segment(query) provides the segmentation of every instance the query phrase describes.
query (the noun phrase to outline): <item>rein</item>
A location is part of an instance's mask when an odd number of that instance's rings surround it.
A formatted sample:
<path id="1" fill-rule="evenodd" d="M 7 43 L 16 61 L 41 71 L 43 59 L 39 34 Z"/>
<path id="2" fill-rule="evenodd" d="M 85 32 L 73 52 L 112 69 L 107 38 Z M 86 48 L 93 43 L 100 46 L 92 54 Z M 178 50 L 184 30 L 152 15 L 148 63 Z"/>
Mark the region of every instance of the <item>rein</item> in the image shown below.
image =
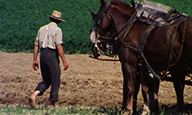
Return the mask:
<path id="1" fill-rule="evenodd" d="M 120 38 L 122 42 L 123 39 L 124 41 L 124 39 L 127 35 L 129 31 L 133 25 L 134 23 L 137 19 L 136 20 L 137 14 L 136 16 L 137 12 L 135 11 L 134 13 L 128 21 L 124 28 L 122 28 L 115 38 L 116 39 Z M 118 35 L 121 35 L 121 32 L 122 34 L 123 36 L 122 37 Z M 124 30 L 124 33 L 122 33 L 123 32 Z"/>

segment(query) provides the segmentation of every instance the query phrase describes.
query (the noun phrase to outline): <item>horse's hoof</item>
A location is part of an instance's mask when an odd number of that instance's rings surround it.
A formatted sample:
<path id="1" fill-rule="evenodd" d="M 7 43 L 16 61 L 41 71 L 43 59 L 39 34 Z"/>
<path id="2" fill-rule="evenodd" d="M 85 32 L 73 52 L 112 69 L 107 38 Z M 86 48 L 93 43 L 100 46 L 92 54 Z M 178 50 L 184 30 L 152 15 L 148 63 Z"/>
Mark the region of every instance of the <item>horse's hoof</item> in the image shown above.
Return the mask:
<path id="1" fill-rule="evenodd" d="M 150 115 L 150 110 L 148 106 L 144 104 L 142 114 L 140 115 Z"/>

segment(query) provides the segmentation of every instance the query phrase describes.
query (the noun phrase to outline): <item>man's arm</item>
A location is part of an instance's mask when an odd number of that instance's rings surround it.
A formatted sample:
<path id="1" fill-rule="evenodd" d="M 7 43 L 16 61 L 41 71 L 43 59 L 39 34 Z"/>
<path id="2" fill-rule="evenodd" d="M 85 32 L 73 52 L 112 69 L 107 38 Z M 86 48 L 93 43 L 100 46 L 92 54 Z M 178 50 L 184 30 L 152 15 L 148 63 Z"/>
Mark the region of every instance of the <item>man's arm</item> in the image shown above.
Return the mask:
<path id="1" fill-rule="evenodd" d="M 37 70 L 38 67 L 38 63 L 37 59 L 39 47 L 36 45 L 34 47 L 33 60 L 33 66 L 32 66 L 34 70 Z"/>
<path id="2" fill-rule="evenodd" d="M 67 70 L 68 69 L 68 65 L 65 58 L 64 53 L 64 51 L 62 45 L 58 45 L 57 48 L 59 54 L 64 66 L 64 70 Z"/>

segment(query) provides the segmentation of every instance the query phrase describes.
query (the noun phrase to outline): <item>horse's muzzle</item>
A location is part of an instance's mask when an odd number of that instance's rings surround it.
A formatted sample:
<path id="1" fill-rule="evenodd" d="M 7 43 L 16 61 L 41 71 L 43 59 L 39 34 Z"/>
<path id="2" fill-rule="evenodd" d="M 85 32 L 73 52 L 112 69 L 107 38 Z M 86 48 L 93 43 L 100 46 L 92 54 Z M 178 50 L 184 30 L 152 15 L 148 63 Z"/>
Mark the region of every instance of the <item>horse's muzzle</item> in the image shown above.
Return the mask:
<path id="1" fill-rule="evenodd" d="M 90 34 L 90 39 L 93 44 L 95 43 L 96 39 L 96 33 L 93 29 Z"/>

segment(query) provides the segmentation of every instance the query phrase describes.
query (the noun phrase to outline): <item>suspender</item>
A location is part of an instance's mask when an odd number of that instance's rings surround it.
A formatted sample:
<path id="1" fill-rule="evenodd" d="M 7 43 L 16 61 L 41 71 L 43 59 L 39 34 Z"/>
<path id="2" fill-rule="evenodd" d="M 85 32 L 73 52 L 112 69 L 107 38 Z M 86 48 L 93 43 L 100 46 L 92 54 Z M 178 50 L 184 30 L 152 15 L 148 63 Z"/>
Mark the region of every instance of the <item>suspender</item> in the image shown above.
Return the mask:
<path id="1" fill-rule="evenodd" d="M 48 25 L 44 26 L 46 27 L 46 31 L 45 38 L 44 37 L 43 43 L 41 47 L 43 48 L 47 48 L 49 41 L 47 41 L 49 37 L 48 30 Z"/>

